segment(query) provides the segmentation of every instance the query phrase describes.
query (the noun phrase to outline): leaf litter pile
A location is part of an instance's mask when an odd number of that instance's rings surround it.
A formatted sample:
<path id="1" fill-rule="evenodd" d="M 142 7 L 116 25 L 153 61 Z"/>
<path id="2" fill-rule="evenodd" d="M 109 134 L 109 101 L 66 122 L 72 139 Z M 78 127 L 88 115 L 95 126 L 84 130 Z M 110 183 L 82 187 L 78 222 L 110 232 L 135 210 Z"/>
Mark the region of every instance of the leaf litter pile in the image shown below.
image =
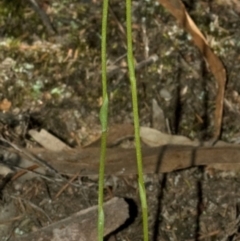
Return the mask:
<path id="1" fill-rule="evenodd" d="M 159 0 L 155 1 L 133 1 L 133 37 L 139 100 L 145 181 L 149 210 L 150 240 L 240 240 L 240 200 L 239 189 L 240 153 L 239 149 L 240 131 L 240 89 L 239 80 L 240 44 L 239 40 L 240 8 L 238 1 L 200 1 L 188 2 Z M 100 128 L 98 114 L 101 103 L 101 71 L 100 54 L 101 4 L 97 1 L 38 1 L 30 0 L 25 2 L 1 1 L 0 6 L 1 41 L 0 48 L 0 127 L 1 161 L 0 240 L 67 240 L 97 240 L 97 213 L 96 206 L 98 198 L 98 165 L 100 149 Z M 106 217 L 105 232 L 106 240 L 142 240 L 142 231 L 136 172 L 132 107 L 126 60 L 125 5 L 117 1 L 111 1 L 108 26 L 108 76 L 110 107 L 110 125 L 108 134 L 104 208 Z"/>

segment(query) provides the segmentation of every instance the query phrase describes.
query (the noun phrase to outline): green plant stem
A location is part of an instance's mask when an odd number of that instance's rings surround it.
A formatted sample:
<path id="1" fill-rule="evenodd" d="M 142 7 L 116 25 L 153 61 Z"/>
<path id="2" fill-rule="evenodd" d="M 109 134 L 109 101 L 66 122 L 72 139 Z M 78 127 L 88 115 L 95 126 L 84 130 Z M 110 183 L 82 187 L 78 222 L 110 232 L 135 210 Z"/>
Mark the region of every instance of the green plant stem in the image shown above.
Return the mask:
<path id="1" fill-rule="evenodd" d="M 101 50 L 102 72 L 102 95 L 103 103 L 100 112 L 100 118 L 102 130 L 101 145 L 100 165 L 99 168 L 99 178 L 98 201 L 98 239 L 99 241 L 103 241 L 104 233 L 104 221 L 103 202 L 104 194 L 103 196 L 104 183 L 104 179 L 106 151 L 107 132 L 108 122 L 108 106 L 107 83 L 107 56 L 106 52 L 107 34 L 107 26 L 108 4 L 108 0 L 104 0 L 103 2 L 102 21 L 102 29 Z"/>
<path id="2" fill-rule="evenodd" d="M 146 192 L 144 183 L 142 161 L 141 145 L 140 138 L 140 132 L 138 112 L 138 106 L 137 91 L 135 73 L 133 53 L 132 46 L 132 37 L 131 14 L 131 0 L 126 0 L 126 9 L 127 31 L 127 55 L 129 72 L 129 76 L 131 84 L 132 99 L 134 119 L 135 140 L 136 146 L 137 167 L 138 169 L 138 184 L 142 210 L 143 226 L 143 231 L 144 241 L 148 241 L 148 212 L 146 196 Z"/>

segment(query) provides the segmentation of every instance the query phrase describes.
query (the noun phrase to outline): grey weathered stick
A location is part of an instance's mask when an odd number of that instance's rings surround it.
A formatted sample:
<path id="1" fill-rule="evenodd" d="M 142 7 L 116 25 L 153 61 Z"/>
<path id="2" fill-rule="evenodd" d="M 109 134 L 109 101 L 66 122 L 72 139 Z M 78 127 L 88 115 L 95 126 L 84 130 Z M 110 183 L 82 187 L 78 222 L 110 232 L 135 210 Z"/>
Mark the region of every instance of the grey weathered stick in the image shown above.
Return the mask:
<path id="1" fill-rule="evenodd" d="M 28 0 L 28 1 L 31 5 L 35 12 L 38 14 L 47 30 L 50 35 L 52 35 L 56 33 L 57 32 L 53 26 L 48 16 L 41 8 L 36 0 Z"/>
<path id="2" fill-rule="evenodd" d="M 9 241 L 63 241 L 69 240 L 74 241 L 97 241 L 97 206 L 95 206 L 81 211 L 67 218 L 43 228 L 38 231 L 23 236 L 18 238 L 13 238 Z M 122 199 L 115 197 L 109 201 L 104 204 L 105 222 L 104 236 L 115 230 L 124 223 L 129 216 L 128 207 L 127 203 Z"/>

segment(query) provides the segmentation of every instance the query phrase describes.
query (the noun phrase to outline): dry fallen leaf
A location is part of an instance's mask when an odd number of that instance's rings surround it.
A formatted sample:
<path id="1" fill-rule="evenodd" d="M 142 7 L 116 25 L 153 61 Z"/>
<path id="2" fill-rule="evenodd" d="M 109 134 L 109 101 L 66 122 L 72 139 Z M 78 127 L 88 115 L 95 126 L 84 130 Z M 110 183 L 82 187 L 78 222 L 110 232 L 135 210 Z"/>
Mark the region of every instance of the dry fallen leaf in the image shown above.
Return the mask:
<path id="1" fill-rule="evenodd" d="M 156 147 L 166 145 L 170 145 L 168 144 L 175 145 L 184 145 L 197 146 L 199 145 L 199 141 L 195 140 L 193 141 L 190 139 L 184 136 L 176 135 L 170 135 L 157 130 L 152 128 L 146 127 L 140 127 L 140 132 L 141 140 L 146 144 L 151 147 Z"/>
<path id="2" fill-rule="evenodd" d="M 219 139 L 221 131 L 223 108 L 224 95 L 226 82 L 226 71 L 221 60 L 217 57 L 209 46 L 207 40 L 198 28 L 187 12 L 183 3 L 179 0 L 158 0 L 177 20 L 182 28 L 186 30 L 192 37 L 193 42 L 198 48 L 202 54 L 206 61 L 208 65 L 210 70 L 214 76 L 217 82 L 218 86 L 216 100 L 216 105 L 214 121 L 214 129 L 215 127 L 213 138 L 215 140 Z"/>
<path id="3" fill-rule="evenodd" d="M 9 109 L 10 109 L 12 104 L 9 100 L 5 98 L 6 99 L 3 99 L 0 103 L 0 110 L 5 111 L 9 111 Z"/>

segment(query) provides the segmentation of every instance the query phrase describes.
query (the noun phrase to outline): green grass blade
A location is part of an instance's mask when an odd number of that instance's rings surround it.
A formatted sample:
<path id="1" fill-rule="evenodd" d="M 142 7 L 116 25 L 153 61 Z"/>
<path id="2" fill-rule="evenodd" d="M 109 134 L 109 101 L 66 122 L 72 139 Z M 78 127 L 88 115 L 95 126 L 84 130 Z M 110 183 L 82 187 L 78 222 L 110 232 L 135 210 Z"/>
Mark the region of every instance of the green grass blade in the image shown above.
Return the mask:
<path id="1" fill-rule="evenodd" d="M 135 140 L 136 146 L 137 167 L 138 169 L 138 183 L 141 203 L 143 222 L 143 231 L 144 241 L 148 241 L 148 212 L 146 196 L 146 190 L 145 190 L 143 174 L 142 159 L 141 147 L 140 134 L 139 120 L 138 111 L 138 106 L 137 91 L 135 73 L 133 53 L 132 45 L 132 41 L 131 10 L 131 0 L 126 0 L 126 9 L 127 31 L 127 55 L 129 72 L 130 82 L 131 84 L 132 100 L 134 119 Z"/>
<path id="2" fill-rule="evenodd" d="M 104 0 L 103 2 L 102 21 L 102 28 L 101 51 L 102 73 L 102 95 L 103 103 L 100 112 L 100 119 L 102 131 L 101 144 L 101 150 L 99 170 L 99 177 L 98 200 L 98 239 L 99 241 L 103 241 L 104 233 L 104 216 L 103 205 L 104 197 L 103 193 L 104 187 L 104 179 L 106 152 L 107 131 L 108 125 L 108 106 L 107 83 L 107 56 L 106 52 L 107 36 L 107 27 L 108 5 L 108 0 Z"/>

